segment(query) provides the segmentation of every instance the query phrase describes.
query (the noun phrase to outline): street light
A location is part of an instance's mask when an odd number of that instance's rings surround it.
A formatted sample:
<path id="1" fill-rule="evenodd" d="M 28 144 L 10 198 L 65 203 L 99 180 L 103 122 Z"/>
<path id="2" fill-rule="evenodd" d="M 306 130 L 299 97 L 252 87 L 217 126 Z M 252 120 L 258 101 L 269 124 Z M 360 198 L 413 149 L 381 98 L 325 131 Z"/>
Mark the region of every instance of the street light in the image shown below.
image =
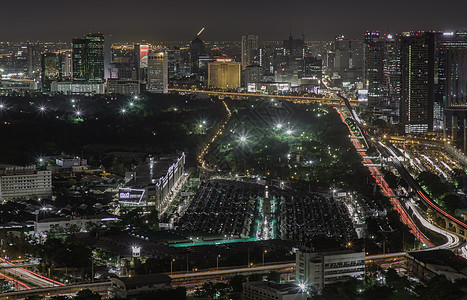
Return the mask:
<path id="1" fill-rule="evenodd" d="M 172 276 L 173 272 L 173 262 L 175 262 L 175 259 L 171 259 L 173 260 L 170 262 L 171 269 L 172 270 L 170 271 Z"/>
<path id="2" fill-rule="evenodd" d="M 289 130 L 286 131 L 287 136 L 288 135 L 291 135 L 293 131 L 289 129 Z"/>
<path id="3" fill-rule="evenodd" d="M 218 271 L 219 269 L 219 259 L 221 256 L 222 255 L 217 255 L 216 261 L 217 259 L 216 268 Z"/>
<path id="4" fill-rule="evenodd" d="M 267 252 L 267 250 L 264 250 L 262 254 L 262 261 L 263 267 L 265 264 L 265 255 Z"/>

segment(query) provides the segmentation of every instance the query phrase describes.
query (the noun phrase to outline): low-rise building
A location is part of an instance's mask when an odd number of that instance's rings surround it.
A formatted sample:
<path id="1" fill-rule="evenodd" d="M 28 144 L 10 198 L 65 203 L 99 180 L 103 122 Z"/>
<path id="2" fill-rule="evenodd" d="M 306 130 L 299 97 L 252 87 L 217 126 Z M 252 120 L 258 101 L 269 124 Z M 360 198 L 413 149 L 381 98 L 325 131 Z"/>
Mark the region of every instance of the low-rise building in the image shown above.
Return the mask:
<path id="1" fill-rule="evenodd" d="M 301 288 L 295 284 L 277 284 L 273 282 L 258 281 L 254 282 L 243 282 L 243 295 L 245 300 L 307 300 L 307 293 Z"/>
<path id="2" fill-rule="evenodd" d="M 120 94 L 130 96 L 140 95 L 140 84 L 139 80 L 127 79 L 108 79 L 107 84 L 107 93 L 110 94 Z"/>
<path id="3" fill-rule="evenodd" d="M 109 299 L 136 299 L 140 295 L 148 294 L 152 294 L 159 291 L 169 290 L 173 289 L 171 285 L 172 278 L 165 274 L 152 274 L 148 275 L 140 275 L 127 277 L 113 278 L 111 280 L 111 286 L 108 291 Z"/>
<path id="4" fill-rule="evenodd" d="M 67 95 L 76 94 L 88 95 L 103 94 L 105 93 L 104 83 L 87 83 L 67 81 L 63 81 L 61 82 L 52 82 L 50 88 L 52 93 L 62 93 Z"/>
<path id="5" fill-rule="evenodd" d="M 51 171 L 47 170 L 37 170 L 35 165 L 25 166 L 4 165 L 0 165 L 0 201 L 4 201 L 9 200 L 23 198 L 44 197 L 52 195 L 52 182 Z"/>
<path id="6" fill-rule="evenodd" d="M 303 284 L 320 293 L 324 287 L 326 285 L 341 281 L 345 281 L 353 277 L 363 277 L 365 274 L 365 252 L 355 252 L 348 250 L 344 250 L 325 252 L 315 252 L 313 248 L 304 248 L 296 252 L 296 282 L 299 284 Z"/>
<path id="7" fill-rule="evenodd" d="M 432 250 L 412 252 L 407 253 L 404 261 L 406 270 L 410 275 L 423 280 L 428 280 L 438 275 L 444 275 L 449 281 L 453 282 L 458 279 L 467 279 L 467 259 L 457 255 L 449 250 L 440 249 L 438 250 Z"/>
<path id="8" fill-rule="evenodd" d="M 34 222 L 34 226 L 35 234 L 39 236 L 47 235 L 48 233 L 53 232 L 57 233 L 59 232 L 68 233 L 73 231 L 80 232 L 88 230 L 91 226 L 96 226 L 98 227 L 108 222 L 116 221 L 119 219 L 114 216 L 105 214 L 107 215 L 98 215 L 86 216 L 77 218 L 69 217 L 65 217 L 49 218 L 41 220 Z"/>
<path id="9" fill-rule="evenodd" d="M 176 187 L 184 173 L 185 155 L 183 152 L 180 156 L 171 156 L 155 158 L 151 156 L 147 158 L 146 162 L 139 165 L 132 171 L 127 173 L 125 177 L 126 185 L 119 190 L 119 202 L 121 206 L 137 206 L 152 207 L 161 213 L 166 204 L 168 198 Z"/>

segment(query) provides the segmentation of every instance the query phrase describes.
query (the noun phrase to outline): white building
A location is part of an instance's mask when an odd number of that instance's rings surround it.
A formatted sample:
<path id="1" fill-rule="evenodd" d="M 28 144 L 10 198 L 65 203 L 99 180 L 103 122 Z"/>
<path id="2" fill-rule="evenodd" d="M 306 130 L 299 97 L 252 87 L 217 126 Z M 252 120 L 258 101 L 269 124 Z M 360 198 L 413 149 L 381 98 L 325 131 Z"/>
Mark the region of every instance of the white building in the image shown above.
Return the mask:
<path id="1" fill-rule="evenodd" d="M 158 52 L 156 53 L 149 53 L 148 58 L 148 73 L 147 78 L 148 76 L 147 91 L 154 93 L 168 93 L 168 56 L 166 52 Z"/>
<path id="2" fill-rule="evenodd" d="M 68 81 L 64 81 L 60 82 L 51 82 L 51 92 L 55 93 L 72 94 L 81 94 L 88 95 L 101 94 L 105 94 L 105 87 L 103 83 L 83 83 Z"/>
<path id="3" fill-rule="evenodd" d="M 115 221 L 119 219 L 111 215 L 94 215 L 92 216 L 88 216 L 77 218 L 65 217 L 49 218 L 34 222 L 34 229 L 36 235 L 46 235 L 51 231 L 68 233 L 73 230 L 84 231 L 88 230 L 89 227 L 96 226 L 100 226 L 108 222 Z"/>
<path id="4" fill-rule="evenodd" d="M 0 165 L 0 200 L 3 201 L 21 198 L 27 198 L 48 196 L 52 196 L 52 184 L 51 171 L 47 170 L 41 171 L 43 170 L 38 171 L 34 165 L 26 166 Z"/>
<path id="5" fill-rule="evenodd" d="M 307 300 L 307 293 L 303 290 L 296 284 L 278 284 L 271 282 L 259 281 L 254 282 L 243 282 L 243 295 L 245 300 Z"/>
<path id="6" fill-rule="evenodd" d="M 345 281 L 353 277 L 360 277 L 365 275 L 365 252 L 355 252 L 346 250 L 320 253 L 322 252 L 315 252 L 311 249 L 297 250 L 296 257 L 296 282 L 299 284 L 303 284 L 321 293 L 324 286 L 330 284 L 341 281 Z"/>
<path id="7" fill-rule="evenodd" d="M 140 93 L 140 84 L 139 80 L 127 79 L 118 79 L 112 78 L 107 80 L 107 93 L 110 94 L 119 94 L 132 96 L 139 95 Z"/>
<path id="8" fill-rule="evenodd" d="M 157 292 L 157 291 L 170 290 L 172 289 L 171 284 L 172 279 L 170 276 L 160 273 L 162 274 L 154 274 L 134 276 L 129 277 L 111 278 L 111 286 L 108 290 L 109 299 L 135 299 L 139 296 L 146 294 Z"/>

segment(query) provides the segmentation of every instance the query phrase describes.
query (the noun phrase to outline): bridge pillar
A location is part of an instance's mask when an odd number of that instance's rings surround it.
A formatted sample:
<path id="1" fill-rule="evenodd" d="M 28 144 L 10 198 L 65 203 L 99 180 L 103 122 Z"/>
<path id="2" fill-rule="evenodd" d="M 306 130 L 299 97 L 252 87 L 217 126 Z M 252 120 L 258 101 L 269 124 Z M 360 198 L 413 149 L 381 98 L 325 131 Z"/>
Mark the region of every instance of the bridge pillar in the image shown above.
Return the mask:
<path id="1" fill-rule="evenodd" d="M 452 140 L 455 141 L 457 140 L 457 133 L 458 119 L 457 115 L 453 114 L 452 116 L 451 133 Z"/>
<path id="2" fill-rule="evenodd" d="M 447 230 L 449 227 L 449 222 L 447 218 L 443 218 L 445 222 L 445 229 Z"/>

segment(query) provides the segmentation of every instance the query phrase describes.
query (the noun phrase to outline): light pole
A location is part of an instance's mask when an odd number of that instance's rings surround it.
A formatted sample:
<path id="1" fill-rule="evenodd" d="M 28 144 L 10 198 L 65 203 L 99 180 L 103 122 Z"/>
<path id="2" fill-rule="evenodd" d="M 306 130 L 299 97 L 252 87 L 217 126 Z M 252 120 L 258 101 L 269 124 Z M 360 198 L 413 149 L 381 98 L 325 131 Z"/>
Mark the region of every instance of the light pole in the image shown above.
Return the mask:
<path id="1" fill-rule="evenodd" d="M 172 259 L 171 263 L 170 261 L 171 272 L 170 270 L 172 276 L 173 272 L 173 263 L 175 260 L 176 259 Z"/>
<path id="2" fill-rule="evenodd" d="M 265 264 L 265 255 L 267 252 L 267 250 L 264 250 L 262 254 L 262 261 L 263 267 Z"/>
<path id="3" fill-rule="evenodd" d="M 219 259 L 221 256 L 222 255 L 217 255 L 216 262 L 217 260 L 216 265 L 216 269 L 219 270 Z"/>

